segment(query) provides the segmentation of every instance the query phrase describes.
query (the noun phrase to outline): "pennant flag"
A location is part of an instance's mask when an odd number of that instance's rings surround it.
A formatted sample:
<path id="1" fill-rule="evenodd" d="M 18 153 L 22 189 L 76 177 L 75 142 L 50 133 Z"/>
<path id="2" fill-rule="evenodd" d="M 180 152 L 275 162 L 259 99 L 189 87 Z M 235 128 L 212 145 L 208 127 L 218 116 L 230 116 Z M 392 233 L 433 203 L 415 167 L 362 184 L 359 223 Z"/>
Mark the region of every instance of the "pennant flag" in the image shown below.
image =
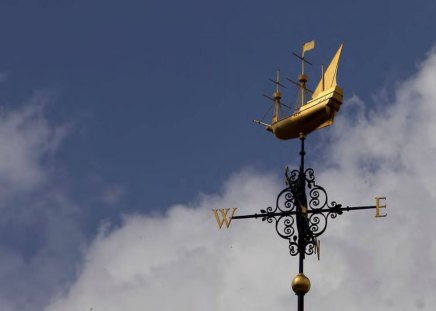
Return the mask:
<path id="1" fill-rule="evenodd" d="M 307 51 L 312 50 L 315 46 L 315 42 L 313 39 L 312 41 L 308 42 L 303 45 L 303 53 Z"/>

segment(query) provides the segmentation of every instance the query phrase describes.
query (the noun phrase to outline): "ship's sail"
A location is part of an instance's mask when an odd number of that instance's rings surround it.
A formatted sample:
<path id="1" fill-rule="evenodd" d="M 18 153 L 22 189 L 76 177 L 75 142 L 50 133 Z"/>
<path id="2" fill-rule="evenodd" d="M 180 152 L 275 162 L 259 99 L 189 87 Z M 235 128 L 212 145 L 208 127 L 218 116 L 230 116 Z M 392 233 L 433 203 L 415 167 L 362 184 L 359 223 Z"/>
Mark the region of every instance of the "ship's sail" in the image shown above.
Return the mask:
<path id="1" fill-rule="evenodd" d="M 336 86 L 337 85 L 336 78 L 338 66 L 339 61 L 343 46 L 343 42 L 339 47 L 337 51 L 329 65 L 327 69 L 323 74 L 320 81 L 315 89 L 313 93 L 312 98 L 313 99 L 317 98 L 319 94 L 320 93 L 325 90 L 327 90 Z"/>
<path id="2" fill-rule="evenodd" d="M 336 114 L 339 110 L 343 100 L 343 91 L 341 87 L 337 85 L 336 78 L 340 56 L 343 48 L 343 44 L 341 44 L 332 59 L 326 70 L 322 75 L 321 80 L 315 90 L 312 98 L 306 102 L 304 100 L 304 92 L 307 90 L 305 86 L 308 78 L 304 73 L 304 52 L 308 51 L 314 47 L 314 40 L 303 45 L 303 52 L 301 58 L 297 55 L 302 61 L 302 72 L 299 76 L 300 97 L 302 104 L 297 111 L 285 118 L 278 118 L 277 109 L 271 124 L 267 124 L 260 121 L 255 121 L 256 123 L 265 125 L 267 130 L 271 132 L 279 139 L 285 140 L 292 139 L 307 135 L 318 129 L 332 125 Z M 275 102 L 277 108 L 281 105 L 281 95 L 278 89 L 279 84 L 279 79 L 273 81 L 277 86 L 277 90 L 273 94 L 273 98 L 269 98 Z"/>

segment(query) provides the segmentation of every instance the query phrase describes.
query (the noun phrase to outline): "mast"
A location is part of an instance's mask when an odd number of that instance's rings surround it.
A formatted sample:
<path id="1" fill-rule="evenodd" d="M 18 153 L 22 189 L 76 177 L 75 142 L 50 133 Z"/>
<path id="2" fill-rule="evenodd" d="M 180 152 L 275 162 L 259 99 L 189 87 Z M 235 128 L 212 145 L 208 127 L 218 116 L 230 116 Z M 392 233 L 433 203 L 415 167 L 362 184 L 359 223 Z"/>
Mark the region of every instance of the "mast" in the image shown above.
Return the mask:
<path id="1" fill-rule="evenodd" d="M 308 42 L 303 45 L 301 57 L 300 58 L 302 63 L 301 64 L 301 73 L 298 77 L 298 79 L 300 83 L 300 101 L 299 106 L 301 107 L 305 104 L 305 100 L 306 82 L 308 81 L 308 77 L 304 72 L 304 63 L 308 61 L 305 60 L 305 52 L 311 50 L 315 47 L 315 41 L 313 40 L 309 42 Z"/>
<path id="2" fill-rule="evenodd" d="M 279 120 L 280 108 L 281 93 L 279 89 L 280 83 L 280 69 L 277 69 L 276 76 L 276 80 L 275 82 L 276 86 L 276 90 L 273 94 L 274 104 L 274 114 L 272 118 L 272 123 L 274 123 L 278 121 Z"/>

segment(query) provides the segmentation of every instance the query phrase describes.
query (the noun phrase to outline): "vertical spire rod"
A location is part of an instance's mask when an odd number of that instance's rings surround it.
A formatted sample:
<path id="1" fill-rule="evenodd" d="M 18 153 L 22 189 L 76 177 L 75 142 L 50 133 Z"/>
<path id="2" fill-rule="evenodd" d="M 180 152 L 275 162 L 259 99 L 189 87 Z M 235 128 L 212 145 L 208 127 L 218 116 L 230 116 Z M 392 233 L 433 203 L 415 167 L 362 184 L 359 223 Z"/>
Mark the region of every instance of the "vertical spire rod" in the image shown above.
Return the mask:
<path id="1" fill-rule="evenodd" d="M 276 86 L 276 92 L 279 92 L 280 74 L 280 69 L 278 68 L 276 72 L 276 83 L 277 81 Z"/>
<path id="2" fill-rule="evenodd" d="M 280 87 L 280 69 L 277 69 L 276 76 L 276 90 L 273 94 L 274 104 L 274 114 L 272 119 L 272 123 L 274 123 L 278 121 L 279 119 L 280 109 L 280 105 L 281 95 L 279 85 Z"/>
<path id="3" fill-rule="evenodd" d="M 305 52 L 314 49 L 315 45 L 315 41 L 313 40 L 308 42 L 307 42 L 303 45 L 301 57 L 302 64 L 301 67 L 301 73 L 299 77 L 300 87 L 300 92 L 301 98 L 300 107 L 304 105 L 305 101 L 304 96 L 305 98 L 306 83 L 308 79 L 304 72 L 305 54 Z"/>
<path id="4" fill-rule="evenodd" d="M 304 160 L 305 154 L 305 137 L 303 133 L 300 133 L 301 148 L 300 153 L 299 183 L 300 183 L 299 187 L 305 187 L 305 178 L 304 174 L 305 166 Z M 304 262 L 305 256 L 306 240 L 300 236 L 304 233 L 299 230 L 298 234 L 299 236 L 298 244 L 299 250 L 299 274 L 304 274 Z M 298 311 L 304 311 L 304 297 L 305 293 L 298 293 Z M 299 202 L 300 208 L 300 213 L 302 213 L 301 208 L 301 202 Z M 300 188 L 299 191 L 303 191 L 304 188 Z M 300 214 L 297 218 L 304 216 Z"/>
<path id="5" fill-rule="evenodd" d="M 306 43 L 303 47 L 301 57 L 301 73 L 299 77 L 300 87 L 300 106 L 301 108 L 304 104 L 305 90 L 305 84 L 307 80 L 307 78 L 304 73 L 304 68 L 305 58 L 304 60 L 306 48 Z"/>

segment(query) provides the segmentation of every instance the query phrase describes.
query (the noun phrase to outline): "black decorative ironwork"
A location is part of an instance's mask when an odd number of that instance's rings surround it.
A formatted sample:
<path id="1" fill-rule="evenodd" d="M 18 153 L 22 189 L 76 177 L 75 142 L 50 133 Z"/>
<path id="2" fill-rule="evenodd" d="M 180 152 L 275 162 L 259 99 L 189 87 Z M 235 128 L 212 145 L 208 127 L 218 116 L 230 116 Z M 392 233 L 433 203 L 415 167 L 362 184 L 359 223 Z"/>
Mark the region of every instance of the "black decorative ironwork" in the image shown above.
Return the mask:
<path id="1" fill-rule="evenodd" d="M 373 209 L 377 206 L 344 207 L 340 204 L 334 201 L 329 202 L 328 195 L 325 189 L 321 186 L 316 184 L 314 170 L 311 168 L 304 169 L 304 138 L 302 138 L 300 156 L 301 156 L 300 169 L 291 170 L 287 167 L 285 170 L 285 181 L 286 187 L 278 194 L 274 208 L 270 206 L 265 209 L 260 210 L 260 214 L 233 216 L 232 219 L 255 218 L 260 218 L 268 223 L 274 223 L 277 233 L 280 237 L 289 241 L 289 251 L 292 256 L 300 255 L 303 260 L 305 255 L 311 255 L 317 252 L 317 238 L 326 231 L 329 219 L 333 219 L 340 215 L 345 211 L 365 209 Z"/>
<path id="2" fill-rule="evenodd" d="M 295 170 L 290 171 L 286 167 L 285 174 L 287 187 L 281 191 L 277 197 L 275 208 L 269 207 L 265 210 L 261 210 L 262 220 L 271 223 L 275 222 L 276 231 L 281 238 L 289 240 L 289 249 L 292 256 L 298 255 L 302 250 L 306 255 L 310 255 L 316 252 L 316 238 L 325 232 L 329 218 L 336 218 L 338 214 L 342 214 L 341 205 L 334 202 L 328 203 L 328 196 L 326 190 L 315 183 L 315 176 L 314 171 L 311 167 L 303 171 Z M 301 238 L 305 243 L 299 243 Z M 303 250 L 301 244 L 305 245 Z"/>
<path id="3" fill-rule="evenodd" d="M 370 206 L 344 207 L 334 201 L 329 203 L 328 195 L 325 189 L 321 186 L 316 184 L 315 179 L 315 174 L 312 168 L 304 169 L 304 158 L 305 154 L 304 147 L 304 136 L 301 136 L 301 150 L 300 152 L 301 160 L 299 169 L 290 170 L 286 167 L 285 174 L 285 180 L 286 188 L 281 191 L 277 197 L 275 207 L 270 207 L 260 210 L 260 214 L 233 216 L 232 219 L 260 218 L 268 223 L 274 223 L 276 231 L 281 238 L 288 240 L 289 244 L 289 251 L 292 256 L 299 255 L 299 275 L 303 275 L 304 265 L 304 260 L 306 255 L 311 255 L 317 252 L 319 246 L 317 238 L 323 234 L 326 230 L 329 219 L 333 219 L 347 211 L 379 208 L 379 206 Z M 305 292 L 295 292 L 298 296 L 298 311 L 304 311 L 304 298 Z"/>

